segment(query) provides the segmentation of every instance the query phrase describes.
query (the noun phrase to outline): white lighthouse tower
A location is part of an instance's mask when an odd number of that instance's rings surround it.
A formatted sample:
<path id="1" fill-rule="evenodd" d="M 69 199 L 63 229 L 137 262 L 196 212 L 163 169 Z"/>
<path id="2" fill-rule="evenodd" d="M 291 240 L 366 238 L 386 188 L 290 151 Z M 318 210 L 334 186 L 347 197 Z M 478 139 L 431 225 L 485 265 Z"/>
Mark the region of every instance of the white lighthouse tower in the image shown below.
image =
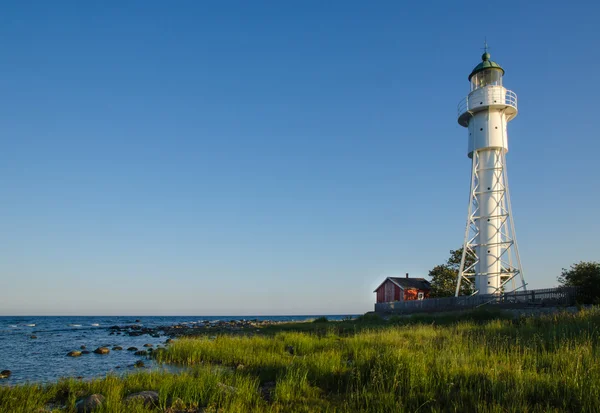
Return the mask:
<path id="1" fill-rule="evenodd" d="M 468 156 L 472 161 L 471 179 L 467 223 L 463 247 L 463 253 L 457 282 L 456 297 L 461 290 L 461 282 L 471 283 L 475 294 L 497 295 L 520 288 L 526 288 L 517 245 L 512 214 L 506 166 L 506 154 L 508 150 L 507 124 L 517 116 L 517 95 L 503 86 L 504 68 L 491 60 L 486 45 L 485 52 L 482 56 L 482 62 L 476 66 L 468 77 L 471 91 L 458 105 L 458 123 L 468 129 Z M 516 288 L 516 280 L 520 281 L 520 286 Z"/>

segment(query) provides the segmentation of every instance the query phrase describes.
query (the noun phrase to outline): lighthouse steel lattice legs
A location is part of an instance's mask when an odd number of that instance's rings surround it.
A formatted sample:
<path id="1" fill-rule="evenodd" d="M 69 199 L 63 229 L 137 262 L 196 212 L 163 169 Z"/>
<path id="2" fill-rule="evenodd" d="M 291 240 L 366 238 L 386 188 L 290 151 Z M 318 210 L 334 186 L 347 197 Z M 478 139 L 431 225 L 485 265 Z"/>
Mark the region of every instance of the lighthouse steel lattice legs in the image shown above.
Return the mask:
<path id="1" fill-rule="evenodd" d="M 498 149 L 475 150 L 472 157 L 472 171 L 468 213 L 463 250 L 456 291 L 459 296 L 461 282 L 468 282 L 474 285 L 475 293 L 484 294 L 499 294 L 503 292 L 508 283 L 512 282 L 511 290 L 515 290 L 515 279 L 520 278 L 521 288 L 526 289 L 516 239 L 510 204 L 510 197 L 507 182 L 505 149 Z M 465 266 L 468 253 L 474 261 L 470 264 Z"/>

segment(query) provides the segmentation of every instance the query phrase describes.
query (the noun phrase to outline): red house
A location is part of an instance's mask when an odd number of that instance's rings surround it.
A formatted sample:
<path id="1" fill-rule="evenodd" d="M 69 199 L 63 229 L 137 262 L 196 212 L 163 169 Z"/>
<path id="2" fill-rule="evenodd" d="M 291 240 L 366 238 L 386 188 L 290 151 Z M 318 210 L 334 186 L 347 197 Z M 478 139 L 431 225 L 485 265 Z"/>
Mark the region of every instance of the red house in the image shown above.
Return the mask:
<path id="1" fill-rule="evenodd" d="M 406 274 L 406 278 L 396 277 L 387 277 L 374 292 L 377 294 L 376 302 L 381 303 L 397 301 L 420 300 L 428 298 L 430 292 L 431 286 L 429 282 L 423 278 L 409 278 L 408 274 Z"/>

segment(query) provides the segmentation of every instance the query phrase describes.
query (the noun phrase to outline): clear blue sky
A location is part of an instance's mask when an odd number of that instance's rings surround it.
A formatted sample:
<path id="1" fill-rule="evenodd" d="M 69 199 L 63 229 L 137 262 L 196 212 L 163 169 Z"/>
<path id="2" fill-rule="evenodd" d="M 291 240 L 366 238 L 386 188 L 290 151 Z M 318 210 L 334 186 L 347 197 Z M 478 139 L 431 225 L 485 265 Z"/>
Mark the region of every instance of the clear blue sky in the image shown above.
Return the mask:
<path id="1" fill-rule="evenodd" d="M 505 86 L 518 94 L 520 114 L 510 125 L 508 163 L 516 227 L 526 277 L 531 288 L 552 287 L 561 269 L 581 260 L 599 260 L 600 134 L 596 119 L 600 94 L 599 6 L 590 2 L 464 2 L 253 1 L 19 2 L 3 2 L 0 23 L 0 314 L 277 314 L 360 313 L 373 309 L 373 289 L 388 275 L 424 276 L 463 242 L 470 167 L 466 154 L 467 134 L 456 122 L 456 104 L 469 92 L 468 73 L 479 61 L 485 36 L 493 58 L 506 69 Z"/>

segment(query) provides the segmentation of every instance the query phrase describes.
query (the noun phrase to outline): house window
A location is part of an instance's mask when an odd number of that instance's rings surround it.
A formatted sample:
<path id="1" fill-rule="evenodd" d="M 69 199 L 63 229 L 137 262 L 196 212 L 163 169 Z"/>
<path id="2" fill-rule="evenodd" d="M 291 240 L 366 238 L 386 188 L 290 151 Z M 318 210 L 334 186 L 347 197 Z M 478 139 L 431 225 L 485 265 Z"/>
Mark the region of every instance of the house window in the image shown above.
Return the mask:
<path id="1" fill-rule="evenodd" d="M 419 300 L 423 300 L 424 298 L 424 292 L 418 292 L 417 299 Z"/>

